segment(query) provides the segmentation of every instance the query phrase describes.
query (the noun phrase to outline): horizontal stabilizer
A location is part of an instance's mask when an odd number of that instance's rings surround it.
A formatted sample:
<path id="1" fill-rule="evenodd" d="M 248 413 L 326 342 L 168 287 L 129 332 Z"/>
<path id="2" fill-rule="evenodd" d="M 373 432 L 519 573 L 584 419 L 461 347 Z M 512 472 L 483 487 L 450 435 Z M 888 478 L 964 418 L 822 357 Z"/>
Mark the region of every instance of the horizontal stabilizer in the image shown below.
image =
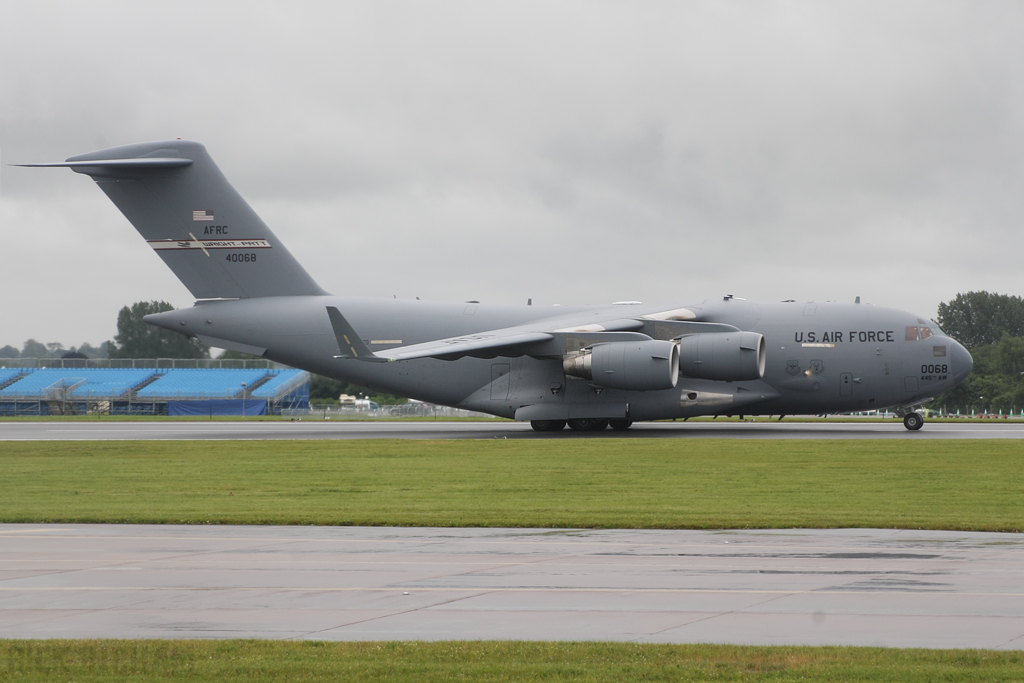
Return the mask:
<path id="1" fill-rule="evenodd" d="M 192 159 L 180 158 L 137 158 L 133 159 L 117 159 L 39 163 L 21 164 L 13 164 L 13 166 L 26 167 L 66 167 L 75 170 L 81 168 L 83 173 L 85 168 L 130 169 L 164 169 L 185 167 L 194 163 Z"/>

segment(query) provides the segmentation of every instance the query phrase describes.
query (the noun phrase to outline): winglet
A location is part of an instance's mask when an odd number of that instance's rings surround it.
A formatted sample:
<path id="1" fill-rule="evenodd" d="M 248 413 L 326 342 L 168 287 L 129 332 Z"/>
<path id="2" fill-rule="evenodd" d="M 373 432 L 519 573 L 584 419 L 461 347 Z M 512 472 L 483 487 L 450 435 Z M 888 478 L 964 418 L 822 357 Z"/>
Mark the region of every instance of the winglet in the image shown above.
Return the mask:
<path id="1" fill-rule="evenodd" d="M 350 324 L 335 306 L 327 306 L 327 310 L 341 353 L 334 358 L 354 359 L 371 362 L 388 362 L 393 359 L 377 356 L 370 351 L 355 332 Z"/>

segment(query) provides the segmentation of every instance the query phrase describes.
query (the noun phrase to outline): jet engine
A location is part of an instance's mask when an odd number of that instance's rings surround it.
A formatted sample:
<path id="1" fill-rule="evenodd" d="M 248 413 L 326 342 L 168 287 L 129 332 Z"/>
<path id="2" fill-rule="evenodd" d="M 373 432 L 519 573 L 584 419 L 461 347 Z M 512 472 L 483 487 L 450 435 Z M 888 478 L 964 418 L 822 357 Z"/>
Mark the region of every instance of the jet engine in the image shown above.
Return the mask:
<path id="1" fill-rule="evenodd" d="M 607 388 L 644 391 L 670 389 L 676 387 L 679 371 L 679 347 L 675 342 L 658 340 L 647 340 L 631 342 L 612 342 L 595 345 L 563 359 L 563 370 L 568 375 L 590 380 L 594 385 Z"/>
<path id="2" fill-rule="evenodd" d="M 750 332 L 724 332 L 720 333 L 702 333 L 685 336 L 679 339 L 680 371 L 684 376 L 719 381 L 744 381 L 761 379 L 765 373 L 766 354 L 764 338 L 761 334 Z"/>

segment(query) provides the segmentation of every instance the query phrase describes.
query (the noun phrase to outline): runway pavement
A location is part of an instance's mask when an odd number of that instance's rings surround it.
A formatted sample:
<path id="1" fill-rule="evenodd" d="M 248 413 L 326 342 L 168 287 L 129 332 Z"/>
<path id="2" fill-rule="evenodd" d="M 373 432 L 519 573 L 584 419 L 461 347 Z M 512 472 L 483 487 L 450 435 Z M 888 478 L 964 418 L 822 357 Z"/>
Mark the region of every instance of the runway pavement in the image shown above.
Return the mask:
<path id="1" fill-rule="evenodd" d="M 638 423 L 626 432 L 607 430 L 597 433 L 577 432 L 567 429 L 555 434 L 534 432 L 527 423 L 501 422 L 367 422 L 345 421 L 191 422 L 162 421 L 146 422 L 119 422 L 98 418 L 96 422 L 0 422 L 0 441 L 50 440 L 303 439 L 363 439 L 386 438 L 421 439 L 492 439 L 513 438 L 568 439 L 591 438 L 702 438 L 833 439 L 1024 439 L 1024 423 L 981 423 L 968 421 L 952 423 L 927 423 L 919 432 L 909 432 L 898 419 L 890 422 L 817 422 L 811 423 L 760 421 L 752 422 L 674 422 Z"/>
<path id="2" fill-rule="evenodd" d="M 0 525 L 0 638 L 99 638 L 450 639 L 598 640 L 762 644 L 817 644 L 1024 649 L 1024 536 L 1015 534 L 878 530 L 667 531 L 588 530 L 82 525 Z"/>

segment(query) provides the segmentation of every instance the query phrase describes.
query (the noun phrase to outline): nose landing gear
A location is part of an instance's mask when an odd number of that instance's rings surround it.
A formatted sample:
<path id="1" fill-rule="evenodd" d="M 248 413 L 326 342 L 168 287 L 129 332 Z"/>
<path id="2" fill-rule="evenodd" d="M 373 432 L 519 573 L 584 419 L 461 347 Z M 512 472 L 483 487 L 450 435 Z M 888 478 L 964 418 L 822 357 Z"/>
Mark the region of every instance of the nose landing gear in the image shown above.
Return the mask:
<path id="1" fill-rule="evenodd" d="M 912 411 L 903 416 L 904 427 L 911 431 L 916 431 L 921 429 L 924 424 L 924 418 L 920 413 Z"/>

